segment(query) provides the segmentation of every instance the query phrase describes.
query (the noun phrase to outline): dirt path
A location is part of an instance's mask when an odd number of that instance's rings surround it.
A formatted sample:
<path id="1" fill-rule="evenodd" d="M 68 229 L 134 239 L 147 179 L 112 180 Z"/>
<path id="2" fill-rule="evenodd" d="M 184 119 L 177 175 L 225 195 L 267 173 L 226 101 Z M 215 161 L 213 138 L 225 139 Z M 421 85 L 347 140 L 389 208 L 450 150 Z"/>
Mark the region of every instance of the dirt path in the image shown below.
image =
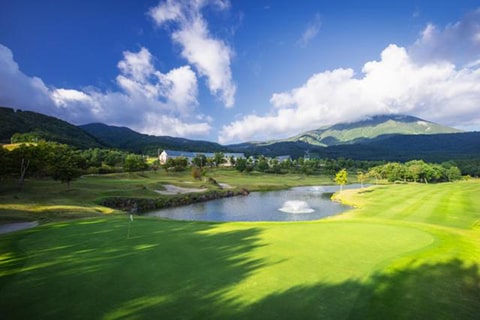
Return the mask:
<path id="1" fill-rule="evenodd" d="M 27 222 L 11 223 L 0 225 L 0 234 L 8 233 L 26 229 L 31 228 L 38 226 L 38 222 L 34 221 L 35 222 Z"/>

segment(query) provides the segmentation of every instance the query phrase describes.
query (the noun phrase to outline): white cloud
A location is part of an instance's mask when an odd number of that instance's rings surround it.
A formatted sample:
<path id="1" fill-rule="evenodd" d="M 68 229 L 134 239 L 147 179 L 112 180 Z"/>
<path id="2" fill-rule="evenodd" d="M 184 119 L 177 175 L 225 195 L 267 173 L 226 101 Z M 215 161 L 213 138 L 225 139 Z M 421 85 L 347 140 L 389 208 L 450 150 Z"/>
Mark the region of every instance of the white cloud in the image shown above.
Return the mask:
<path id="1" fill-rule="evenodd" d="M 170 71 L 166 74 L 157 73 L 164 87 L 164 94 L 171 106 L 172 106 L 183 115 L 188 115 L 188 113 L 193 111 L 194 106 L 198 105 L 197 97 L 198 93 L 196 76 L 189 66 L 182 66 L 184 67 L 177 68 Z"/>
<path id="2" fill-rule="evenodd" d="M 320 30 L 321 26 L 321 22 L 320 15 L 317 13 L 314 18 L 309 24 L 305 30 L 302 34 L 298 42 L 300 46 L 305 47 L 310 43 L 310 41 L 314 39 L 317 35 Z"/>
<path id="3" fill-rule="evenodd" d="M 197 97 L 198 93 L 196 76 L 189 66 L 184 66 L 171 70 L 164 74 L 154 68 L 152 55 L 145 47 L 136 52 L 125 51 L 123 59 L 117 64 L 120 72 L 116 79 L 120 91 L 113 91 L 103 92 L 93 87 L 85 88 L 81 90 L 62 88 L 47 87 L 41 79 L 27 76 L 19 69 L 18 64 L 14 61 L 12 52 L 6 46 L 0 45 L 0 105 L 37 111 L 61 118 L 74 123 L 103 122 L 114 125 L 126 125 L 137 131 L 161 135 L 186 136 L 208 135 L 211 129 L 209 121 L 197 120 L 195 113 L 195 108 L 198 104 Z"/>
<path id="4" fill-rule="evenodd" d="M 147 114 L 147 121 L 142 127 L 145 133 L 149 134 L 160 135 L 168 135 L 180 137 L 191 136 L 204 135 L 208 133 L 211 129 L 210 125 L 206 122 L 194 123 L 187 123 L 182 121 L 178 118 L 168 116 L 155 113 Z"/>
<path id="5" fill-rule="evenodd" d="M 352 69 L 338 69 L 315 74 L 309 78 L 304 85 L 286 92 L 272 94 L 271 101 L 273 107 L 268 114 L 263 116 L 249 115 L 222 128 L 219 138 L 221 143 L 238 140 L 244 140 L 260 137 L 264 138 L 263 133 L 267 132 L 268 137 L 289 135 L 339 122 L 352 121 L 376 114 L 400 113 L 413 114 L 448 125 L 467 126 L 474 124 L 480 125 L 480 115 L 477 110 L 480 103 L 480 69 L 478 65 L 472 68 L 456 68 L 454 64 L 443 61 L 419 64 L 414 61 L 405 48 L 390 44 L 382 53 L 380 60 L 368 62 L 364 65 L 361 76 L 357 77 Z"/>
<path id="6" fill-rule="evenodd" d="M 181 55 L 194 66 L 200 75 L 207 77 L 207 85 L 212 93 L 220 99 L 226 107 L 233 107 L 235 100 L 236 86 L 232 79 L 232 75 L 230 66 L 233 55 L 233 51 L 224 41 L 214 38 L 210 33 L 206 22 L 200 11 L 207 5 L 212 5 L 221 10 L 229 9 L 229 2 L 220 0 L 212 1 L 205 0 L 187 1 L 178 1 L 169 0 L 160 3 L 149 11 L 150 16 L 154 19 L 155 23 L 160 26 L 168 24 L 172 24 L 176 26 L 171 34 L 172 40 L 182 47 Z"/>
<path id="7" fill-rule="evenodd" d="M 480 8 L 465 15 L 463 19 L 453 24 L 448 24 L 445 28 L 441 29 L 433 24 L 428 24 L 422 32 L 420 37 L 410 49 L 409 51 L 413 59 L 419 62 L 428 62 L 434 60 L 444 60 L 452 62 L 458 65 L 462 65 L 480 58 Z"/>
<path id="8" fill-rule="evenodd" d="M 223 143 L 233 141 L 252 139 L 268 139 L 295 134 L 304 131 L 339 122 L 352 121 L 372 115 L 390 113 L 403 113 L 416 115 L 444 124 L 467 129 L 480 127 L 480 114 L 478 110 L 480 103 L 480 9 L 466 14 L 461 21 L 448 25 L 442 29 L 431 24 L 427 25 L 416 42 L 408 49 L 392 45 L 383 50 L 380 61 L 366 62 L 359 76 L 351 69 L 339 69 L 317 73 L 311 76 L 304 85 L 285 92 L 274 93 L 270 100 L 272 107 L 266 115 L 248 115 L 223 127 L 218 140 Z"/>
<path id="9" fill-rule="evenodd" d="M 7 106 L 26 105 L 33 104 L 46 109 L 46 110 L 51 112 L 53 103 L 49 94 L 49 90 L 42 80 L 36 77 L 28 77 L 21 73 L 18 65 L 13 59 L 13 54 L 10 49 L 0 44 L 0 105 Z"/>
<path id="10" fill-rule="evenodd" d="M 120 70 L 122 74 L 136 81 L 144 83 L 148 81 L 148 79 L 155 71 L 152 61 L 152 56 L 150 52 L 146 48 L 142 48 L 138 53 L 130 52 L 128 51 L 124 52 L 124 59 L 120 61 L 117 65 Z"/>

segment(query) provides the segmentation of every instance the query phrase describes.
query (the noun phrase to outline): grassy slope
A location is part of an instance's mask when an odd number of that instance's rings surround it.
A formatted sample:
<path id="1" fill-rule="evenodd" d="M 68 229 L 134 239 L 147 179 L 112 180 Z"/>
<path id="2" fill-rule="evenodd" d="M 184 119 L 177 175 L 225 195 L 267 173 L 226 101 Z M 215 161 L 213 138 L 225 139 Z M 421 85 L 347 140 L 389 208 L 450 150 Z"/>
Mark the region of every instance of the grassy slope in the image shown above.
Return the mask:
<path id="1" fill-rule="evenodd" d="M 108 217 L 49 224 L 28 231 L 0 236 L 0 309 L 9 318 L 59 318 L 120 319 L 129 318 L 290 319 L 294 318 L 343 319 L 349 318 L 402 319 L 477 319 L 480 296 L 480 234 L 476 225 L 480 218 L 479 181 L 437 185 L 391 185 L 366 190 L 359 194 L 345 193 L 345 199 L 359 204 L 359 208 L 345 215 L 314 222 L 286 223 L 206 223 L 167 221 L 138 218 L 129 226 L 128 220 L 121 217 Z M 220 181 L 231 183 L 239 177 Z"/>

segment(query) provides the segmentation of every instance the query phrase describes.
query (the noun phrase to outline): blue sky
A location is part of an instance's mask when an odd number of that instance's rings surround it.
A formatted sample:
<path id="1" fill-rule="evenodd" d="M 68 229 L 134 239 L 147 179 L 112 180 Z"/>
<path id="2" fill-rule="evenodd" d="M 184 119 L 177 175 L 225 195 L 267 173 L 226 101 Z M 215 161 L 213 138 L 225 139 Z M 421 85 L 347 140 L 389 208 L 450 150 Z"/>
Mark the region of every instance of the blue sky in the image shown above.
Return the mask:
<path id="1" fill-rule="evenodd" d="M 237 0 L 145 1 L 133 0 L 111 1 L 12 1 L 0 0 L 0 105 L 45 113 L 78 124 L 97 122 L 128 127 L 149 134 L 179 136 L 227 143 L 284 138 L 329 124 L 353 121 L 377 114 L 396 113 L 412 114 L 429 120 L 467 130 L 480 130 L 480 6 L 477 1 L 243 1 Z"/>

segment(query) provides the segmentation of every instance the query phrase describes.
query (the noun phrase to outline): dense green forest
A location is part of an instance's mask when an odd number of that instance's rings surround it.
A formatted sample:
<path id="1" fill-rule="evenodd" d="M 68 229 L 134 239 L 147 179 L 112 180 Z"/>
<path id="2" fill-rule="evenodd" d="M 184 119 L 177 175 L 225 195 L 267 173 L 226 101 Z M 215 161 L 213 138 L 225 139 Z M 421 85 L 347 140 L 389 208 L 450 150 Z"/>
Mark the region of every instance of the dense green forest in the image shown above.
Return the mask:
<path id="1" fill-rule="evenodd" d="M 0 142 L 6 143 L 27 142 L 32 142 L 41 140 L 54 141 L 65 144 L 68 144 L 78 148 L 85 148 L 106 147 L 98 139 L 78 127 L 56 118 L 44 115 L 36 112 L 16 110 L 9 108 L 0 107 Z"/>
<path id="2" fill-rule="evenodd" d="M 138 133 L 126 127 L 121 127 L 111 126 L 99 123 L 84 125 L 79 127 L 94 136 L 108 146 L 114 148 L 136 153 L 147 154 L 153 156 L 157 155 L 159 149 L 178 150 L 196 152 L 206 152 L 227 151 L 227 148 L 216 143 L 206 141 L 192 140 L 181 138 L 165 136 L 155 136 Z"/>

